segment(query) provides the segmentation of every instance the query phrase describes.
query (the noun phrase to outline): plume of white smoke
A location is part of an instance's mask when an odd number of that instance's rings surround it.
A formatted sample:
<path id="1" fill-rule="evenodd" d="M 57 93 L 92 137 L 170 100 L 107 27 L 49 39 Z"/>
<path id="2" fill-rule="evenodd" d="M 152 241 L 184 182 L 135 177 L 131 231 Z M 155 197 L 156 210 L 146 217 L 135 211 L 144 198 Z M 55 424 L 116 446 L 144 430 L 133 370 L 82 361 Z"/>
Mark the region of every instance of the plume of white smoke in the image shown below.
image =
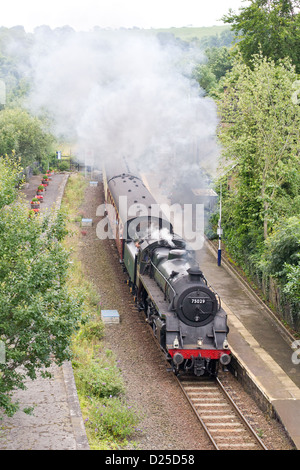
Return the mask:
<path id="1" fill-rule="evenodd" d="M 214 105 L 188 77 L 188 54 L 175 44 L 161 44 L 156 37 L 119 31 L 95 31 L 88 33 L 80 33 L 70 32 L 59 39 L 51 30 L 43 29 L 35 37 L 36 41 L 31 58 L 34 84 L 30 100 L 30 106 L 36 113 L 45 108 L 53 117 L 55 134 L 62 134 L 76 142 L 79 156 L 83 159 L 86 150 L 93 150 L 95 166 L 125 157 L 131 161 L 138 161 L 143 167 L 191 165 L 210 161 L 214 164 L 218 151 L 214 137 L 217 124 L 216 110 Z"/>

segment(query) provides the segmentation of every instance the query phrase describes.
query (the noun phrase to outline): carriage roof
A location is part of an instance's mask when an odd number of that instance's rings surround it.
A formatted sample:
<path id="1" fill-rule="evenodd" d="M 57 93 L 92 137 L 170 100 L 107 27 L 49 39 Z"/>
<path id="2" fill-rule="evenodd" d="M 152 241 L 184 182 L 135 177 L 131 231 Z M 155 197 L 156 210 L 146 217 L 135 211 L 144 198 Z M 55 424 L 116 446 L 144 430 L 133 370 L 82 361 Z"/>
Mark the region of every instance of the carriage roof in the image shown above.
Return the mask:
<path id="1" fill-rule="evenodd" d="M 124 224 L 130 220 L 140 216 L 153 216 L 157 214 L 157 211 L 153 212 L 151 209 L 158 204 L 143 182 L 140 177 L 134 175 L 129 173 L 122 173 L 115 175 L 107 175 L 107 183 L 110 191 L 115 203 L 120 218 Z M 168 220 L 161 211 L 160 214 L 160 218 L 168 222 Z M 126 196 L 127 200 L 122 200 L 119 198 Z M 131 213 L 128 212 L 131 207 Z"/>

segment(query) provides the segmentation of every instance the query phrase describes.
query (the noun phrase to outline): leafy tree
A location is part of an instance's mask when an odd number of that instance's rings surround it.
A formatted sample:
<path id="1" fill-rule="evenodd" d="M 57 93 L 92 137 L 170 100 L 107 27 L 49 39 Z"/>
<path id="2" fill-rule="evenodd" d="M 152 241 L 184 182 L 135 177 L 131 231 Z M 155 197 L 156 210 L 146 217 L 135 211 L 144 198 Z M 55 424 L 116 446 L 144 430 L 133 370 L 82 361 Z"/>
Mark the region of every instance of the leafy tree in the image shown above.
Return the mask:
<path id="1" fill-rule="evenodd" d="M 286 271 L 287 281 L 283 289 L 283 291 L 288 297 L 288 298 L 294 302 L 298 302 L 298 308 L 300 305 L 300 252 L 299 250 L 298 257 L 299 260 L 297 265 L 293 265 L 285 264 L 285 267 L 284 265 Z M 298 317 L 299 315 L 299 309 L 298 311 Z"/>
<path id="2" fill-rule="evenodd" d="M 297 268 L 299 264 L 300 246 L 300 216 L 295 216 L 285 219 L 280 222 L 266 242 L 266 249 L 263 257 L 264 269 L 274 276 L 286 282 L 289 273 L 292 273 L 291 267 Z"/>
<path id="3" fill-rule="evenodd" d="M 0 80 L 5 83 L 6 91 L 6 106 L 13 107 L 17 105 L 21 105 L 24 99 L 28 92 L 30 87 L 29 82 L 26 78 L 21 75 L 18 67 L 16 63 L 9 57 L 5 56 L 0 53 Z"/>
<path id="4" fill-rule="evenodd" d="M 0 208 L 4 207 L 4 206 L 9 204 L 16 199 L 17 195 L 17 191 L 16 186 L 19 178 L 20 168 L 13 155 L 13 159 L 7 156 L 0 159 Z"/>
<path id="5" fill-rule="evenodd" d="M 0 364 L 0 408 L 11 415 L 19 408 L 12 398 L 13 391 L 18 388 L 24 389 L 26 376 L 35 379 L 38 371 L 45 370 L 42 375 L 47 375 L 47 369 L 53 361 L 59 364 L 70 357 L 70 346 L 71 336 L 77 328 L 81 315 L 82 296 L 78 292 L 70 291 L 67 284 L 68 262 L 68 252 L 62 247 L 61 240 L 66 234 L 63 215 L 43 217 L 35 216 L 29 217 L 29 209 L 10 186 L 21 170 L 6 159 L 0 159 L 0 331 L 0 341 L 5 347 L 6 359 L 4 364 Z"/>
<path id="6" fill-rule="evenodd" d="M 264 55 L 276 61 L 289 57 L 297 68 L 297 72 L 300 73 L 300 15 L 299 10 L 300 4 L 300 0 L 250 0 L 250 5 L 240 9 L 240 13 L 236 14 L 230 9 L 228 14 L 221 19 L 226 23 L 230 23 L 238 41 L 238 48 L 241 52 L 244 60 L 247 65 L 251 65 L 251 61 L 252 55 L 257 54 L 261 50 Z"/>
<path id="7" fill-rule="evenodd" d="M 263 250 L 263 242 L 270 234 L 277 221 L 300 212 L 300 196 L 299 151 L 300 107 L 294 104 L 292 98 L 292 85 L 298 76 L 288 61 L 278 65 L 258 54 L 252 61 L 252 69 L 245 64 L 241 58 L 237 59 L 231 72 L 227 74 L 224 84 L 228 87 L 219 102 L 222 124 L 219 137 L 223 145 L 223 155 L 225 163 L 229 162 L 229 167 L 233 167 L 231 190 L 224 194 L 223 212 L 228 242 L 239 255 L 243 252 L 247 256 L 259 253 Z"/>
<path id="8" fill-rule="evenodd" d="M 9 108 L 0 112 L 0 155 L 10 154 L 14 151 L 16 158 L 20 158 L 22 166 L 25 167 L 35 161 L 42 163 L 51 151 L 51 147 L 54 140 L 50 134 L 44 130 L 42 122 L 37 118 L 32 116 L 24 110 L 16 108 L 17 109 L 9 109 Z"/>
<path id="9" fill-rule="evenodd" d="M 212 47 L 205 51 L 207 59 L 206 63 L 197 66 L 194 71 L 194 77 L 198 82 L 201 87 L 208 93 L 209 93 L 217 87 L 218 83 L 223 76 L 232 68 L 233 60 L 227 47 Z"/>
<path id="10" fill-rule="evenodd" d="M 24 100 L 29 91 L 32 80 L 32 74 L 29 67 L 30 61 L 30 52 L 33 46 L 33 35 L 30 33 L 26 33 L 22 26 L 16 26 L 18 27 L 8 28 L 0 27 L 0 79 L 5 82 L 6 88 L 6 105 L 10 107 L 21 106 L 24 104 Z"/>
<path id="11" fill-rule="evenodd" d="M 216 78 L 214 74 L 211 70 L 208 64 L 201 64 L 196 67 L 193 74 L 194 77 L 197 81 L 202 89 L 204 90 L 208 93 L 217 86 L 217 82 Z"/>
<path id="12" fill-rule="evenodd" d="M 208 64 L 211 70 L 214 74 L 218 82 L 232 67 L 233 61 L 229 50 L 227 47 L 223 47 L 219 48 L 214 47 L 206 50 L 206 55 L 208 59 Z"/>
<path id="13" fill-rule="evenodd" d="M 219 48 L 224 46 L 230 48 L 235 41 L 234 34 L 234 32 L 228 27 L 229 28 L 223 31 L 219 34 L 201 37 L 200 39 L 196 37 L 192 38 L 192 42 L 202 49 L 206 49 L 215 47 Z"/>
<path id="14" fill-rule="evenodd" d="M 300 236 L 300 216 L 298 215 L 283 220 L 275 227 L 274 231 L 265 243 L 265 251 L 262 258 L 261 264 L 263 271 L 275 278 L 279 283 L 282 289 L 284 302 L 288 302 L 290 306 L 292 316 L 292 325 L 296 328 L 300 327 Z"/>

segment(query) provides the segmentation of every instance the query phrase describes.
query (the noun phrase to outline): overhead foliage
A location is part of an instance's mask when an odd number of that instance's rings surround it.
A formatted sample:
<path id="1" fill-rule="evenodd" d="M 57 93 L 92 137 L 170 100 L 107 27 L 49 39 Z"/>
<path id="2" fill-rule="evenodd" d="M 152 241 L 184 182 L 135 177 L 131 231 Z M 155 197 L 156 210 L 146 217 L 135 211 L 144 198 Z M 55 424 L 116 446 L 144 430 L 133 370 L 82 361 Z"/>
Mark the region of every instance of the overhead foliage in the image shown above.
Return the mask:
<path id="1" fill-rule="evenodd" d="M 289 266 L 297 266 L 300 260 L 299 258 L 300 250 L 300 214 L 283 220 L 276 228 L 272 234 L 268 239 L 266 243 L 266 249 L 264 255 L 264 262 L 268 271 L 272 274 L 286 281 L 289 273 L 291 272 Z"/>
<path id="2" fill-rule="evenodd" d="M 257 54 L 261 50 L 264 56 L 271 58 L 276 62 L 281 59 L 289 57 L 292 62 L 296 67 L 297 72 L 300 73 L 300 0 L 250 0 L 250 6 L 242 7 L 237 14 L 230 9 L 228 14 L 221 19 L 226 23 L 230 23 L 238 41 L 238 47 L 242 54 L 245 63 L 250 66 L 253 54 Z"/>
<path id="3" fill-rule="evenodd" d="M 299 325 L 298 315 L 299 307 L 296 294 L 299 283 L 300 240 L 299 235 L 300 195 L 300 158 L 299 154 L 300 122 L 300 107 L 297 101 L 293 99 L 294 87 L 298 77 L 293 66 L 288 59 L 276 63 L 260 54 L 253 56 L 250 68 L 245 64 L 241 55 L 236 58 L 232 70 L 224 78 L 225 92 L 219 95 L 219 106 L 221 122 L 219 137 L 222 144 L 222 176 L 219 181 L 223 187 L 222 210 L 222 223 L 227 246 L 237 261 L 249 272 L 261 281 L 265 275 L 275 278 L 281 286 L 283 293 L 292 306 L 295 325 Z"/>
<path id="4" fill-rule="evenodd" d="M 18 108 L 12 109 L 8 108 L 0 112 L 0 155 L 11 154 L 13 153 L 18 160 L 20 159 L 22 166 L 25 167 L 36 161 L 42 163 L 51 152 L 53 140 L 53 136 L 46 131 L 41 120 L 32 116 L 26 111 Z"/>
<path id="5" fill-rule="evenodd" d="M 298 77 L 288 60 L 278 65 L 260 55 L 255 55 L 252 61 L 252 68 L 245 65 L 241 57 L 236 59 L 233 69 L 225 78 L 226 93 L 222 95 L 219 104 L 222 123 L 219 136 L 223 146 L 223 161 L 228 161 L 231 168 L 234 164 L 233 176 L 234 184 L 233 190 L 229 192 L 224 204 L 224 214 L 228 228 L 227 235 L 233 245 L 239 245 L 238 251 L 248 251 L 252 248 L 254 252 L 269 235 L 277 221 L 285 217 L 300 212 L 300 173 L 294 169 L 299 168 L 299 149 L 300 107 L 292 101 L 293 84 Z"/>
<path id="6" fill-rule="evenodd" d="M 194 77 L 205 91 L 211 95 L 214 95 L 214 92 L 217 87 L 220 80 L 232 67 L 233 60 L 230 53 L 229 49 L 226 47 L 217 48 L 219 47 L 213 47 L 206 50 L 205 52 L 207 60 L 205 64 L 200 64 L 195 67 L 194 73 Z"/>

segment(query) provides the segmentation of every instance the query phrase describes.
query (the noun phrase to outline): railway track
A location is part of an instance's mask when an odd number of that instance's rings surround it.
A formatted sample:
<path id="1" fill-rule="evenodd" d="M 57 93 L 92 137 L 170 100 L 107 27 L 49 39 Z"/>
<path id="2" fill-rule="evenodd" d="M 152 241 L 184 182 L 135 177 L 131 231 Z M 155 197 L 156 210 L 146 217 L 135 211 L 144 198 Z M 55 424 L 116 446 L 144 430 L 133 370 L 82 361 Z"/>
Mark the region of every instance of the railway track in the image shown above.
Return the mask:
<path id="1" fill-rule="evenodd" d="M 179 384 L 189 402 L 216 450 L 267 450 L 267 448 L 245 418 L 225 389 L 219 379 L 209 379 L 200 381 L 193 377 L 187 378 L 178 378 Z"/>

